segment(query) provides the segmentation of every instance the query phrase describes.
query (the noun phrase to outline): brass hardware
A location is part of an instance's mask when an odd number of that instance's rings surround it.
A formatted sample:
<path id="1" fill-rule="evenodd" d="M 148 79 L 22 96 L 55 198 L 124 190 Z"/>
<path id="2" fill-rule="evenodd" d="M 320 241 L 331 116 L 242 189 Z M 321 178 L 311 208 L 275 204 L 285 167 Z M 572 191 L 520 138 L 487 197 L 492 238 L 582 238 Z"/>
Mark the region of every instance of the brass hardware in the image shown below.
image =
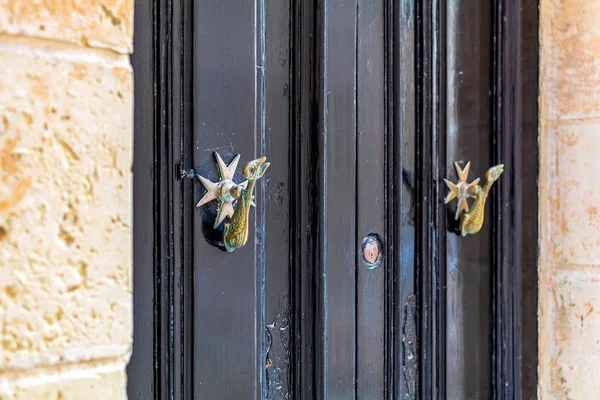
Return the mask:
<path id="1" fill-rule="evenodd" d="M 220 181 L 215 183 L 200 175 L 196 175 L 207 191 L 201 200 L 195 206 L 200 207 L 215 199 L 219 201 L 217 216 L 214 226 L 215 230 L 228 216 L 230 222 L 224 224 L 222 245 L 230 252 L 237 248 L 241 248 L 246 244 L 248 235 L 248 221 L 250 207 L 255 206 L 253 192 L 256 180 L 263 176 L 270 163 L 266 162 L 266 158 L 262 157 L 246 164 L 242 173 L 247 180 L 239 184 L 234 183 L 233 178 L 241 155 L 237 155 L 229 165 L 225 165 L 219 154 L 214 152 L 220 175 Z"/>
<path id="2" fill-rule="evenodd" d="M 370 269 L 377 267 L 381 263 L 383 256 L 382 245 L 380 240 L 378 236 L 374 234 L 370 234 L 365 237 L 362 242 L 362 256 L 364 264 Z"/>
<path id="3" fill-rule="evenodd" d="M 471 183 L 467 183 L 467 179 L 471 162 L 467 163 L 463 171 L 456 161 L 454 164 L 459 178 L 458 182 L 454 183 L 444 178 L 444 180 L 450 190 L 445 200 L 446 204 L 457 197 L 458 202 L 455 217 L 457 221 L 461 216 L 460 223 L 461 236 L 465 236 L 469 234 L 474 234 L 480 231 L 484 221 L 484 212 L 486 200 L 490 189 L 493 183 L 499 178 L 503 171 L 504 165 L 500 164 L 488 169 L 484 177 L 485 181 L 483 186 L 478 185 L 480 179 L 478 178 Z M 474 198 L 470 212 L 467 199 Z M 461 211 L 465 212 L 460 216 Z"/>

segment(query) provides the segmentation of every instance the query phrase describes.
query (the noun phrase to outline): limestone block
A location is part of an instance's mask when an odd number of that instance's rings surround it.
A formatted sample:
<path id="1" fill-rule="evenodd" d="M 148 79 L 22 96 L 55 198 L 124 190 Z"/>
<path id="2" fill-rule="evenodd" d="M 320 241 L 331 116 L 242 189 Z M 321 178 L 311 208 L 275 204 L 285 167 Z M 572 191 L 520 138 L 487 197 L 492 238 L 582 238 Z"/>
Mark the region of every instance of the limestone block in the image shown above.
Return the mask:
<path id="1" fill-rule="evenodd" d="M 18 41 L 12 43 L 4 37 L 0 43 L 0 204 L 0 371 L 20 369 L 36 366 L 127 355 L 131 346 L 132 324 L 131 242 L 132 74 L 127 57 L 108 51 L 102 54 L 50 47 L 48 42 L 24 45 Z"/>
<path id="2" fill-rule="evenodd" d="M 540 309 L 544 311 L 540 315 L 540 398 L 545 400 L 554 399 L 596 400 L 600 391 L 600 309 L 600 266 L 592 267 L 580 267 L 560 266 L 547 269 L 540 283 Z"/>
<path id="3" fill-rule="evenodd" d="M 540 26 L 541 30 L 540 76 L 541 94 L 541 115 L 543 119 L 573 119 L 600 116 L 600 56 L 600 2 L 587 0 L 543 0 L 541 4 Z"/>
<path id="4" fill-rule="evenodd" d="M 541 136 L 541 145 L 542 157 L 540 165 L 540 257 L 544 260 L 559 264 L 600 265 L 600 187 L 597 178 L 600 167 L 600 124 L 596 121 L 585 120 L 577 122 L 548 125 L 543 129 Z"/>
<path id="5" fill-rule="evenodd" d="M 123 369 L 105 371 L 82 366 L 80 371 L 70 371 L 66 373 L 58 372 L 48 372 L 43 374 L 13 379 L 8 382 L 0 383 L 0 400 L 44 400 L 48 399 L 71 400 L 121 400 L 126 399 L 126 377 Z"/>
<path id="6" fill-rule="evenodd" d="M 60 40 L 98 47 L 109 48 L 124 53 L 132 51 L 133 24 L 133 0 L 0 0 L 0 32 L 5 33 Z"/>

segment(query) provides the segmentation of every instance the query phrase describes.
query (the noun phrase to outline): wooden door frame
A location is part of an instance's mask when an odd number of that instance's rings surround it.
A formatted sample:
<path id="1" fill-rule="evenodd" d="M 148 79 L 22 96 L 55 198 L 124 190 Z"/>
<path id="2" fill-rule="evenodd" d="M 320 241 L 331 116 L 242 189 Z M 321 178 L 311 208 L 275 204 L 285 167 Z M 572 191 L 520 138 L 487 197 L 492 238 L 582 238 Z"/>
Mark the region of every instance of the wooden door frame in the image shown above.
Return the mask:
<path id="1" fill-rule="evenodd" d="M 133 302 L 134 349 L 128 368 L 128 397 L 143 399 L 192 398 L 192 361 L 188 354 L 192 354 L 192 316 L 193 276 L 189 267 L 192 257 L 191 235 L 193 199 L 192 188 L 181 179 L 181 164 L 190 163 L 192 152 L 189 132 L 191 128 L 191 50 L 193 31 L 191 20 L 192 1 L 166 0 L 135 1 L 134 52 L 131 58 L 134 74 L 134 155 L 133 176 L 134 217 Z"/>
<path id="2" fill-rule="evenodd" d="M 392 250 L 388 252 L 388 328 L 385 340 L 388 350 L 386 398 L 444 398 L 445 378 L 445 228 L 444 187 L 439 184 L 446 175 L 444 154 L 445 138 L 445 28 L 448 0 L 386 1 L 388 167 L 388 238 Z M 180 179 L 180 168 L 192 161 L 189 137 L 191 97 L 192 0 L 155 0 L 136 3 L 133 64 L 135 77 L 134 220 L 134 346 L 128 373 L 130 398 L 192 398 L 191 385 L 193 370 L 191 351 L 193 277 L 190 273 L 190 230 L 193 201 L 191 187 Z M 495 398 L 537 398 L 537 288 L 538 60 L 538 5 L 536 0 L 494 0 L 493 95 L 493 158 L 508 165 L 499 192 L 492 197 L 494 272 L 490 288 L 493 292 L 493 377 Z M 321 287 L 314 271 L 318 235 L 305 225 L 319 214 L 313 194 L 298 181 L 291 207 L 299 238 L 292 254 L 296 310 L 293 328 L 292 376 L 297 398 L 309 399 L 318 394 L 321 365 L 316 350 L 320 314 L 314 312 Z M 297 169 L 315 173 L 313 146 L 318 146 L 317 125 L 320 117 L 314 96 L 320 84 L 319 62 L 310 64 L 302 60 L 318 60 L 325 21 L 320 2 L 294 2 L 292 19 L 294 78 L 292 115 L 294 121 L 291 139 L 302 150 L 292 158 Z M 414 140 L 401 141 L 403 132 L 413 133 Z M 407 216 L 398 211 L 413 204 Z M 407 351 L 416 351 L 417 358 L 406 357 Z M 412 52 L 413 58 L 400 56 Z"/>

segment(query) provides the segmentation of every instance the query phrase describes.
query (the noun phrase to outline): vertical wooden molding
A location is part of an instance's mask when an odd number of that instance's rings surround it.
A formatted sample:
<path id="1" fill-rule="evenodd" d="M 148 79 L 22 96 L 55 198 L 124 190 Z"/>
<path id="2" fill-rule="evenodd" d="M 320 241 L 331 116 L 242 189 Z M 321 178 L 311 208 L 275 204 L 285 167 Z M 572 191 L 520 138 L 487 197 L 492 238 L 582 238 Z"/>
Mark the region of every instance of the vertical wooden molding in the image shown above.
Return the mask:
<path id="1" fill-rule="evenodd" d="M 445 336 L 446 314 L 445 291 L 446 254 L 445 247 L 445 208 L 443 208 L 443 188 L 436 183 L 442 182 L 442 176 L 445 172 L 445 89 L 446 85 L 445 66 L 445 0 L 428 1 L 422 0 L 417 2 L 417 34 L 416 55 L 417 86 L 416 101 L 417 105 L 416 154 L 416 207 L 417 211 L 416 252 L 416 266 L 419 284 L 420 350 L 420 398 L 445 398 L 446 360 L 446 341 Z"/>
<path id="2" fill-rule="evenodd" d="M 538 57 L 538 17 L 537 2 L 529 0 L 495 0 L 494 5 L 493 32 L 494 37 L 493 60 L 494 69 L 493 82 L 493 134 L 492 159 L 505 164 L 505 172 L 502 177 L 502 185 L 492 204 L 493 232 L 493 360 L 493 378 L 495 399 L 537 398 L 537 290 L 532 291 L 525 288 L 537 287 L 537 267 L 534 274 L 530 271 L 537 263 L 537 226 L 526 221 L 537 221 L 538 205 L 538 161 L 537 130 Z"/>

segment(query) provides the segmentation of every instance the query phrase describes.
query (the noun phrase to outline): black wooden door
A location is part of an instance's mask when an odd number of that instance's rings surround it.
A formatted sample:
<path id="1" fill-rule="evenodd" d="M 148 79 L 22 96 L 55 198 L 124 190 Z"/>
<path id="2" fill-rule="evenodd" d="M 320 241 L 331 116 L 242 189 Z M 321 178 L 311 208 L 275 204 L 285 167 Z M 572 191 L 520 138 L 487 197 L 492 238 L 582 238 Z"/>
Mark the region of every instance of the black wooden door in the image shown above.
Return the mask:
<path id="1" fill-rule="evenodd" d="M 356 397 L 383 398 L 385 390 L 385 362 L 386 262 L 370 270 L 363 264 L 359 250 L 363 236 L 372 233 L 386 240 L 385 101 L 385 18 L 383 2 L 331 2 L 318 7 L 292 7 L 290 2 L 235 2 L 210 1 L 197 3 L 194 11 L 193 168 L 217 181 L 213 152 L 218 152 L 228 164 L 236 154 L 241 154 L 241 164 L 264 154 L 272 165 L 256 192 L 257 206 L 252 212 L 249 245 L 228 255 L 214 245 L 223 233 L 212 226 L 216 213 L 216 205 L 196 211 L 193 222 L 194 320 L 194 393 L 200 398 L 288 398 L 293 391 L 292 362 L 314 363 L 313 382 L 304 397 L 321 396 L 344 399 Z M 305 343 L 309 354 L 293 356 L 293 338 Z M 195 200 L 205 194 L 203 186 L 195 183 Z M 305 44 L 311 35 L 320 35 L 318 40 Z M 301 25 L 307 18 L 319 26 Z M 294 107 L 298 101 L 307 103 L 308 108 Z M 294 112 L 307 113 L 294 121 Z M 307 50 L 292 45 L 294 39 Z M 296 301 L 306 301 L 305 308 Z M 289 318 L 296 318 L 294 328 Z"/>
<path id="2" fill-rule="evenodd" d="M 536 353 L 535 256 L 536 219 L 535 94 L 537 89 L 536 2 L 499 0 L 486 3 L 443 0 L 335 0 L 325 1 L 235 0 L 159 0 L 137 3 L 134 64 L 136 80 L 136 135 L 134 177 L 134 352 L 128 368 L 130 399 L 441 399 L 534 398 Z M 207 191 L 196 175 L 219 181 L 215 152 L 228 164 L 241 155 L 234 181 L 240 184 L 243 164 L 264 155 L 271 164 L 264 177 L 257 181 L 246 246 L 229 253 L 222 249 L 223 225 L 214 228 L 218 202 L 194 207 Z M 482 232 L 464 238 L 455 234 L 454 207 L 443 204 L 447 191 L 442 178 L 456 179 L 453 162 L 472 162 L 470 181 L 494 164 L 505 163 L 505 172 L 492 191 Z M 380 262 L 373 265 L 365 261 L 363 247 L 369 237 L 379 244 Z"/>

